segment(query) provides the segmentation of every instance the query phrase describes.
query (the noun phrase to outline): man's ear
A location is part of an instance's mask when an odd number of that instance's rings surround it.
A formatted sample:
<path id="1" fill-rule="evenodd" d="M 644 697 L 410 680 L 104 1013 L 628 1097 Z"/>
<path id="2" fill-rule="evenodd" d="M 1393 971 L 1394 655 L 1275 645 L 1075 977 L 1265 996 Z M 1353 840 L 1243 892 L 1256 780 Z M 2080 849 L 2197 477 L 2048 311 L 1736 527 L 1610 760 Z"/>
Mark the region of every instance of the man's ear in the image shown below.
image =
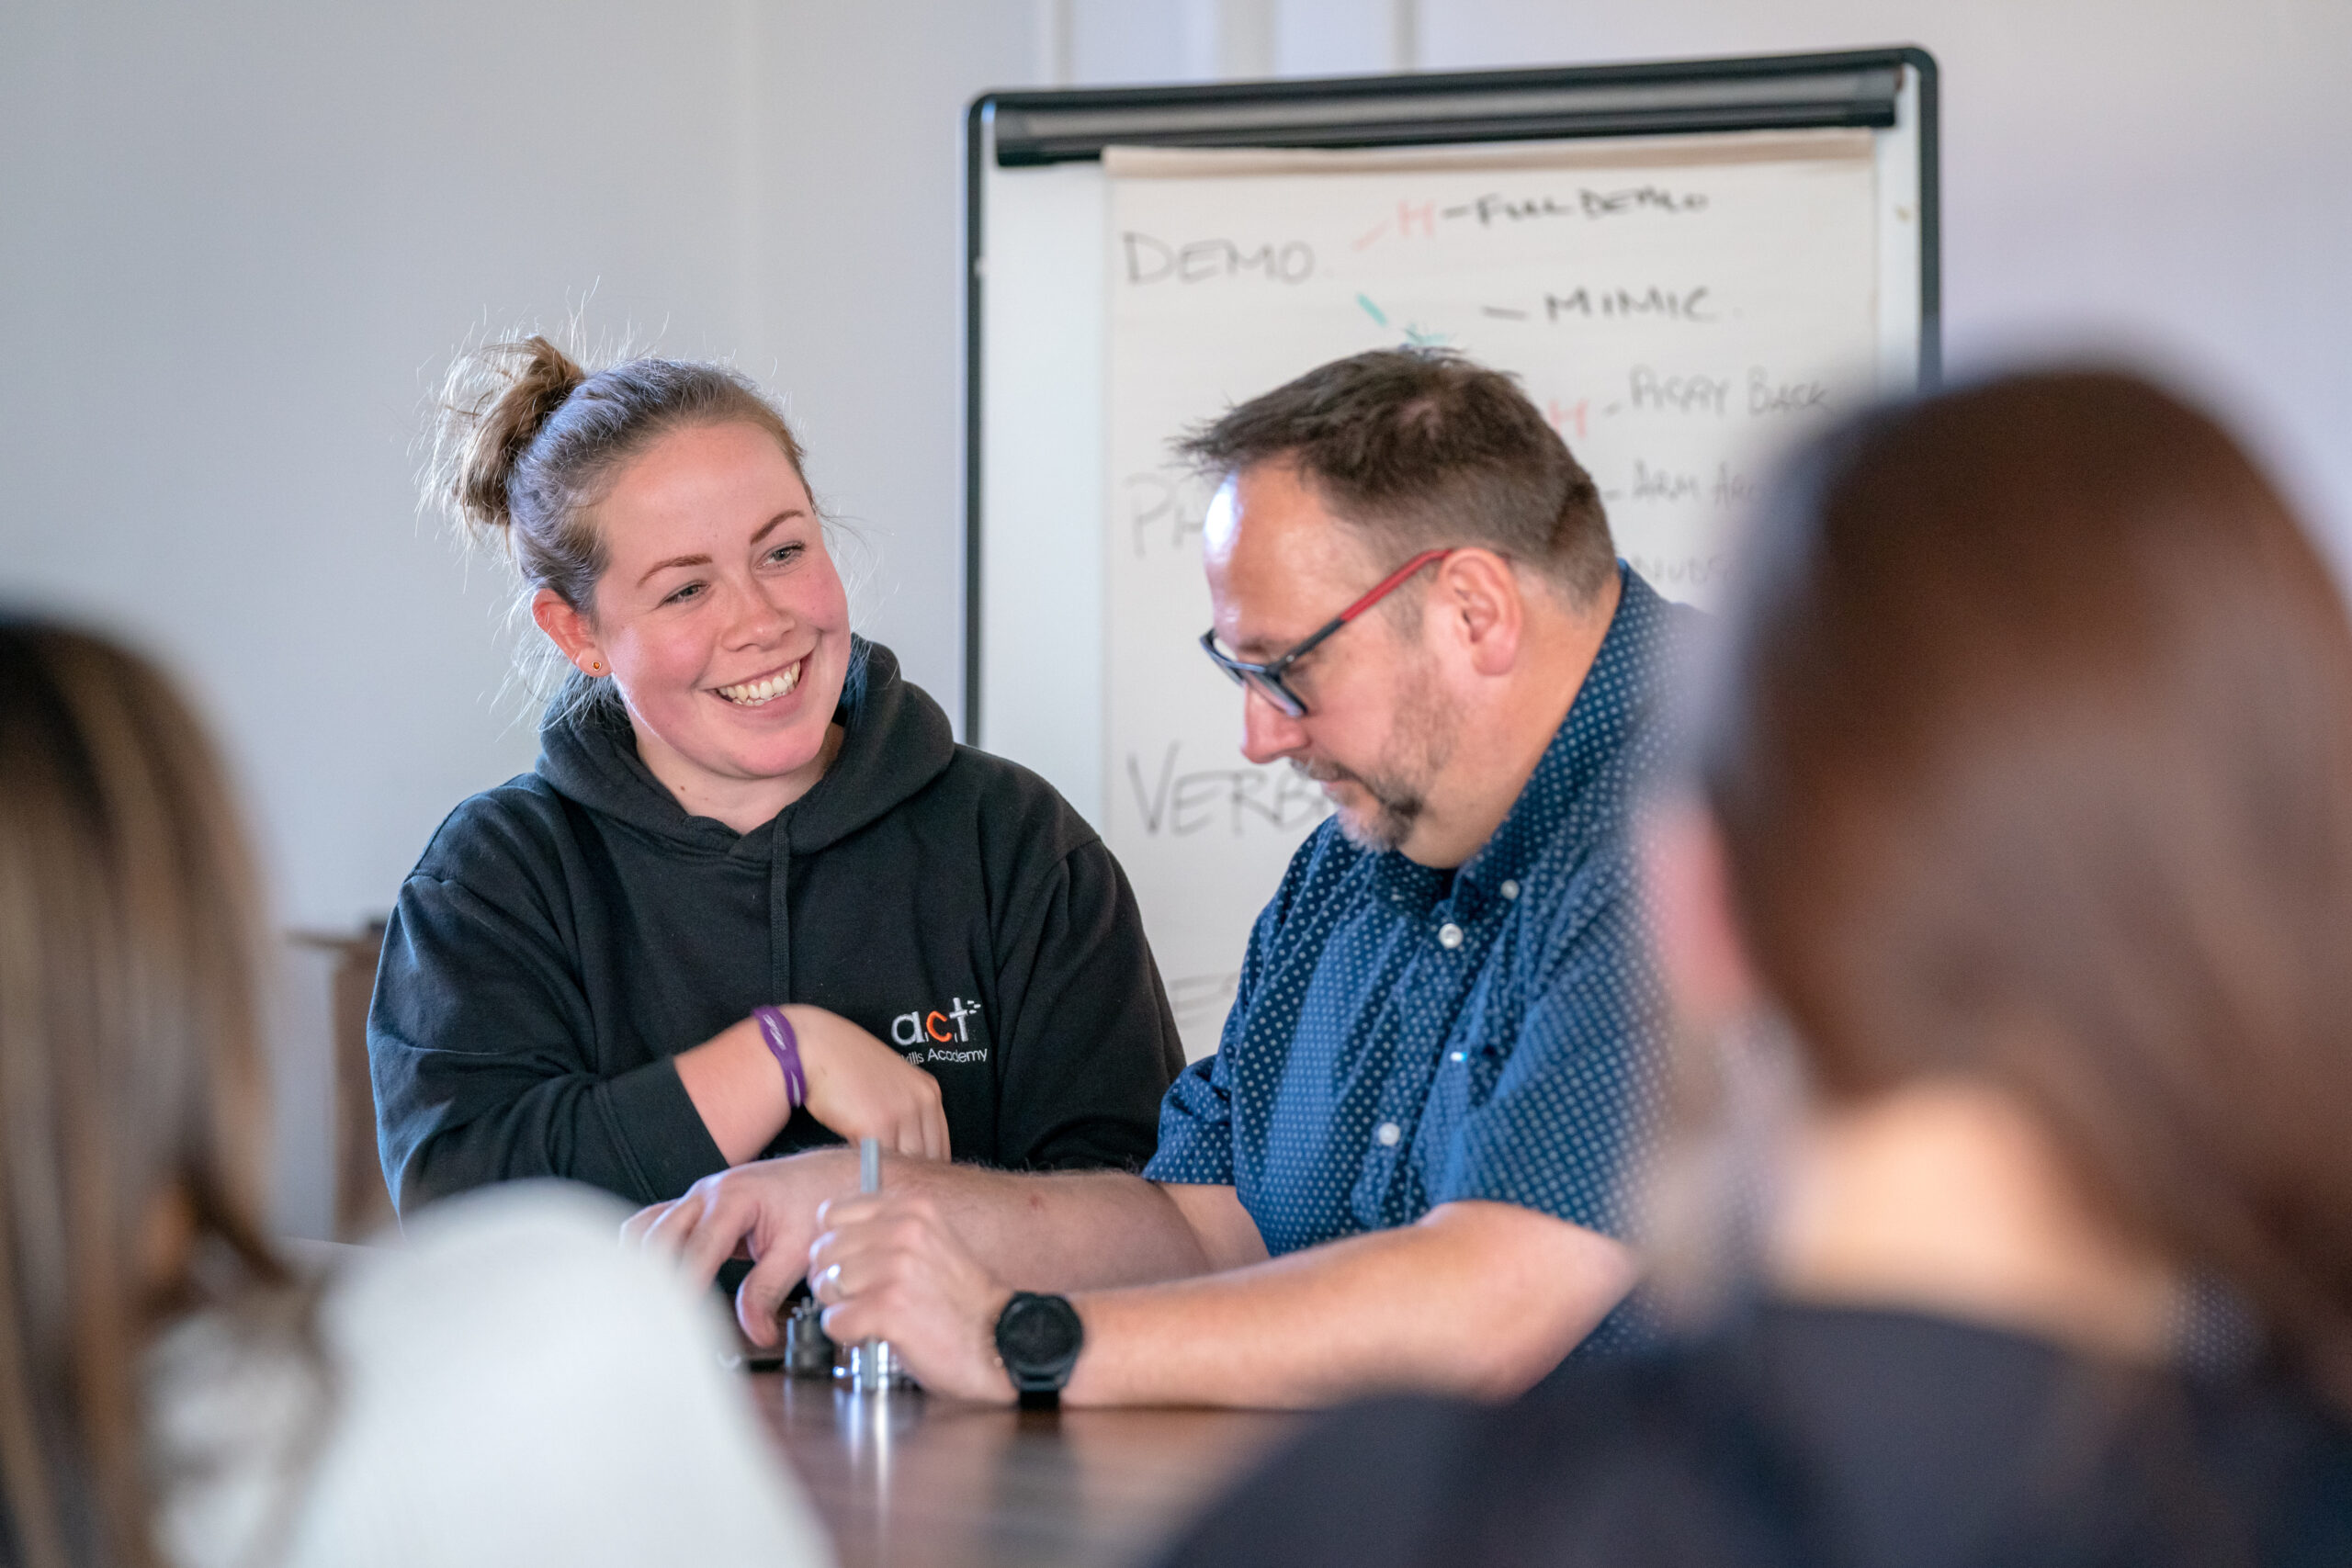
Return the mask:
<path id="1" fill-rule="evenodd" d="M 1472 667 L 1481 676 L 1506 674 L 1516 663 L 1525 628 L 1525 604 L 1517 574 L 1508 560 L 1494 552 L 1477 547 L 1458 547 L 1437 566 L 1430 606 L 1446 617 L 1446 627 L 1469 652 Z"/>
<path id="2" fill-rule="evenodd" d="M 541 587 L 533 597 L 531 611 L 534 621 L 573 665 L 586 673 L 601 675 L 611 672 L 590 619 L 551 589 Z"/>

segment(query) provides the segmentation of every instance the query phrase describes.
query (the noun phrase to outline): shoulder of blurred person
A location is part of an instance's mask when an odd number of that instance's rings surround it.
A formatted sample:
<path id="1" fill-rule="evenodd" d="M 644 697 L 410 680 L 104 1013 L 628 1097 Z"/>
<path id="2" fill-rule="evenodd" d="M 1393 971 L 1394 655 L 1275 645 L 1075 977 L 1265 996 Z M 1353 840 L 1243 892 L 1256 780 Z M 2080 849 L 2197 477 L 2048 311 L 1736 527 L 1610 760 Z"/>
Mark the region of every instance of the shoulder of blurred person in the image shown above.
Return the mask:
<path id="1" fill-rule="evenodd" d="M 1567 1365 L 1521 1400 L 1500 1408 L 1419 1397 L 1368 1403 L 1334 1411 L 1198 1524 L 1162 1568 L 1214 1563 L 1469 1568 L 1507 1563 L 1850 1564 L 1855 1568 L 1950 1568 L 1984 1563 L 2295 1564 L 2352 1562 L 2352 1427 L 2298 1385 L 2264 1377 L 2186 1377 L 2081 1357 L 2040 1339 L 1909 1311 L 1764 1306 L 1712 1336 L 1650 1355 Z"/>
<path id="2" fill-rule="evenodd" d="M 163 1487 L 157 1534 L 174 1568 L 264 1562 L 300 1564 L 643 1563 L 828 1563 L 831 1552 L 808 1503 L 762 1436 L 748 1398 L 724 1363 L 730 1348 L 713 1305 L 660 1261 L 615 1245 L 621 1207 L 582 1188 L 538 1182 L 493 1189 L 435 1206 L 397 1239 L 349 1253 L 307 1303 L 298 1296 L 198 1314 L 173 1328 L 151 1353 L 152 1450 Z"/>

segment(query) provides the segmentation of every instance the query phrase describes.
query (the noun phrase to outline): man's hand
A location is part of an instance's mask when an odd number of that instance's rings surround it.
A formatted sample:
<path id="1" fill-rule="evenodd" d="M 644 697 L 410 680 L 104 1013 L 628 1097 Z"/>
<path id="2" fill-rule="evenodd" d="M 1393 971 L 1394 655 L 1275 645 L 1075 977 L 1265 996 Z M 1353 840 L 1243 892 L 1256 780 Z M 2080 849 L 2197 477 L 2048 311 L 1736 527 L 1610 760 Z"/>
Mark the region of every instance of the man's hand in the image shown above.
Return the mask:
<path id="1" fill-rule="evenodd" d="M 707 1284 L 728 1258 L 749 1257 L 755 1265 L 736 1292 L 738 1324 L 755 1345 L 766 1347 L 775 1343 L 777 1309 L 803 1273 L 818 1228 L 819 1207 L 826 1199 L 856 1190 L 858 1177 L 855 1153 L 842 1148 L 827 1148 L 733 1168 L 699 1180 L 679 1199 L 644 1208 L 624 1224 L 623 1239 L 676 1254 L 695 1281 Z"/>
<path id="2" fill-rule="evenodd" d="M 1012 1400 L 1014 1392 L 994 1348 L 994 1325 L 1013 1292 L 995 1279 L 944 1221 L 934 1201 L 921 1193 L 888 1192 L 831 1199 L 820 1207 L 818 1219 L 823 1229 L 808 1254 L 812 1292 L 824 1307 L 824 1328 L 838 1344 L 887 1338 L 899 1359 L 931 1393 L 1002 1404 Z"/>
<path id="3" fill-rule="evenodd" d="M 1197 1274 L 1212 1265 L 1184 1205 L 1216 1194 L 1210 1189 L 1181 1189 L 1184 1201 L 1129 1173 L 1111 1170 L 1029 1175 L 894 1158 L 886 1163 L 885 1188 L 895 1195 L 922 1196 L 965 1248 L 1026 1288 L 1064 1292 Z M 775 1309 L 805 1270 L 822 1201 L 855 1194 L 858 1161 L 850 1149 L 828 1148 L 731 1168 L 696 1182 L 681 1199 L 646 1208 L 625 1224 L 624 1237 L 680 1255 L 692 1274 L 707 1281 L 729 1257 L 751 1257 L 755 1265 L 737 1293 L 737 1314 L 746 1335 L 762 1347 L 774 1343 Z M 1243 1214 L 1250 1256 L 1264 1256 Z M 1236 1228 L 1227 1215 L 1217 1231 Z"/>
<path id="4" fill-rule="evenodd" d="M 908 1157 L 945 1160 L 950 1157 L 950 1141 L 938 1080 L 865 1030 L 832 1011 L 797 1003 L 782 1009 L 792 1024 L 807 1079 L 806 1108 L 815 1119 L 853 1144 L 865 1135 L 879 1139 L 887 1151 Z"/>

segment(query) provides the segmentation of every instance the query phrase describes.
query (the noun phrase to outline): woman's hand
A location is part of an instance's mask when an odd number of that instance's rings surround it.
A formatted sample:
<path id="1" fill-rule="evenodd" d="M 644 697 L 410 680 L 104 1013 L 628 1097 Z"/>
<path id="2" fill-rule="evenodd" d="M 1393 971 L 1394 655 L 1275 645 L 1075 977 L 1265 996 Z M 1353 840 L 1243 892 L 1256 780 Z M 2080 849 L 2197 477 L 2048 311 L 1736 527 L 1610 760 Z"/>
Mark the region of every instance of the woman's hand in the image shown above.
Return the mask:
<path id="1" fill-rule="evenodd" d="M 808 1088 L 806 1108 L 820 1122 L 852 1142 L 867 1135 L 880 1138 L 886 1149 L 899 1156 L 945 1161 L 952 1156 L 938 1081 L 866 1031 L 829 1010 L 798 1003 L 781 1009 L 794 1028 Z"/>

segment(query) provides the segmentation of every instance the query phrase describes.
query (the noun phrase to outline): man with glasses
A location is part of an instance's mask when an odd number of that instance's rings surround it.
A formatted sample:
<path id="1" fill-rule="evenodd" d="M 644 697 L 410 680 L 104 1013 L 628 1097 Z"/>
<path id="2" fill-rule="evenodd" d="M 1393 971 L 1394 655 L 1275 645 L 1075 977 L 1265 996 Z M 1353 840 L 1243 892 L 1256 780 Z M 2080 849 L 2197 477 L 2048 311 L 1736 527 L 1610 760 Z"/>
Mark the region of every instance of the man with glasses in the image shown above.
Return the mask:
<path id="1" fill-rule="evenodd" d="M 707 1274 L 741 1246 L 758 1260 L 737 1298 L 746 1332 L 767 1343 L 777 1303 L 805 1269 L 837 1341 L 883 1338 L 934 1393 L 1027 1403 L 1307 1404 L 1397 1384 L 1502 1394 L 1528 1386 L 1574 1348 L 1631 1338 L 1622 1303 L 1635 1278 L 1622 1198 L 1658 1094 L 1662 1002 L 1639 928 L 1629 812 L 1658 747 L 1657 680 L 1688 620 L 1617 560 L 1595 486 L 1512 379 L 1442 352 L 1381 351 L 1330 364 L 1231 411 L 1182 448 L 1223 480 L 1204 528 L 1214 623 L 1202 646 L 1243 689 L 1244 754 L 1259 764 L 1284 759 L 1324 785 L 1335 815 L 1306 840 L 1253 932 L 1219 1050 L 1182 1076 L 1163 1103 L 1158 1154 L 1144 1172 L 1034 1175 L 894 1161 L 881 1195 L 854 1196 L 854 1162 L 831 1150 L 727 1172 L 630 1223 Z"/>

